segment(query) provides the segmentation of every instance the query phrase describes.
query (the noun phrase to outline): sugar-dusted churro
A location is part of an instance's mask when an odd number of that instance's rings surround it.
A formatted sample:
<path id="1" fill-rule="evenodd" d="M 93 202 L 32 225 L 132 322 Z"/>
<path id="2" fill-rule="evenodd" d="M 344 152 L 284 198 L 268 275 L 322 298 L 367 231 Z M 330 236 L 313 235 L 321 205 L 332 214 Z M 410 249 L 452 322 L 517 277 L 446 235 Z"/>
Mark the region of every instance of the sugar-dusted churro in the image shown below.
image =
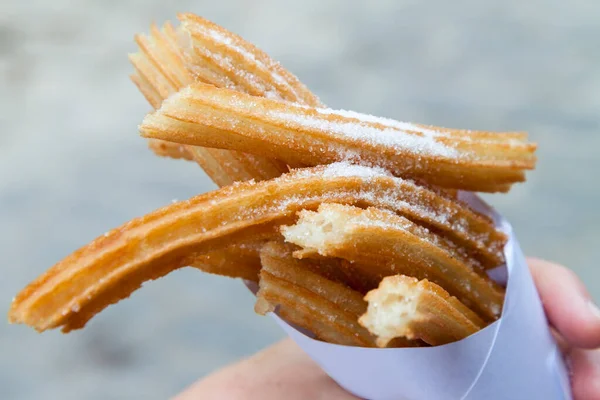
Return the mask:
<path id="1" fill-rule="evenodd" d="M 358 317 L 367 311 L 367 305 L 360 293 L 352 290 L 340 282 L 334 282 L 320 274 L 320 267 L 310 261 L 294 259 L 290 250 L 280 243 L 275 242 L 266 245 L 261 252 L 262 269 L 260 273 L 259 289 L 257 296 L 256 311 L 262 314 L 273 311 L 278 307 L 280 316 L 290 322 L 314 333 L 319 339 L 333 343 L 356 346 L 373 347 L 375 338 L 358 323 Z M 413 346 L 417 344 L 406 339 L 394 342 L 395 346 Z"/>
<path id="2" fill-rule="evenodd" d="M 308 105 L 321 105 L 317 97 L 313 94 L 292 74 L 260 50 L 240 37 L 209 21 L 189 13 L 178 15 L 182 25 L 177 28 L 166 22 L 161 29 L 153 25 L 149 36 L 135 35 L 140 51 L 129 56 L 137 72 L 130 77 L 153 107 L 158 108 L 164 99 L 178 90 L 194 82 L 202 82 L 212 85 Z M 288 171 L 286 164 L 273 158 L 266 158 L 252 154 L 208 148 L 200 150 L 191 146 L 185 146 L 187 152 L 183 153 L 180 145 L 164 141 L 158 144 L 151 141 L 150 147 L 159 155 L 196 160 L 219 186 L 224 186 L 232 182 L 253 179 L 263 180 L 278 176 Z M 297 163 L 292 165 L 297 167 L 302 165 Z"/>
<path id="3" fill-rule="evenodd" d="M 433 346 L 441 345 L 460 340 L 476 332 L 486 326 L 485 322 L 478 317 L 475 313 L 439 286 L 425 279 L 420 281 L 416 278 L 399 275 L 395 275 L 384 278 L 377 289 L 371 291 L 364 297 L 368 302 L 368 311 L 360 317 L 359 323 L 377 337 L 376 343 L 380 347 L 385 347 L 389 341 L 399 337 L 415 340 L 419 339 Z"/>
<path id="4" fill-rule="evenodd" d="M 439 239 L 437 245 L 442 246 L 454 256 L 477 269 L 481 268 L 486 269 L 494 268 L 504 263 L 503 249 L 506 241 L 505 234 L 496 229 L 491 219 L 474 211 L 462 203 L 454 201 L 436 192 L 402 179 L 393 177 L 380 169 L 358 166 L 345 163 L 336 163 L 322 169 L 322 175 L 328 179 L 337 176 L 353 176 L 363 182 L 356 189 L 362 199 L 359 206 L 372 206 L 391 210 L 421 225 L 438 234 Z M 335 199 L 331 201 L 342 202 Z"/>
<path id="5" fill-rule="evenodd" d="M 310 106 L 322 106 L 320 100 L 292 74 L 272 59 L 265 53 L 239 36 L 210 21 L 190 13 L 182 13 L 177 16 L 182 24 L 182 28 L 189 36 L 190 44 L 187 48 L 188 65 L 194 66 L 198 65 L 215 72 L 220 76 L 225 76 L 234 85 L 233 89 L 253 95 L 277 99 Z M 230 88 L 229 84 L 217 86 Z"/>
<path id="6" fill-rule="evenodd" d="M 259 239 L 258 235 L 272 232 L 269 224 L 287 223 L 300 209 L 313 209 L 323 202 L 337 202 L 358 205 L 381 207 L 426 221 L 444 231 L 461 231 L 466 242 L 476 247 L 480 241 L 476 234 L 482 230 L 488 234 L 482 244 L 493 243 L 495 229 L 471 211 L 458 205 L 450 209 L 442 197 L 429 190 L 415 185 L 411 182 L 389 176 L 380 170 L 343 164 L 335 164 L 295 171 L 278 178 L 267 181 L 240 183 L 163 208 L 107 233 L 60 262 L 26 288 L 14 301 L 10 314 L 11 321 L 29 324 L 41 330 L 62 326 L 66 330 L 82 327 L 88 319 L 108 305 L 128 296 L 146 280 L 159 277 L 174 269 L 187 265 L 189 257 L 229 245 L 237 240 Z M 427 208 L 422 207 L 426 198 L 437 199 Z"/>
<path id="7" fill-rule="evenodd" d="M 153 26 L 151 36 L 136 35 L 136 41 L 140 49 L 138 53 L 131 54 L 129 57 L 136 71 L 130 77 L 153 108 L 158 108 L 164 99 L 184 86 L 193 82 L 192 77 L 188 73 L 181 61 L 177 46 L 173 48 L 168 46 L 162 31 Z M 226 186 L 235 181 L 212 155 L 213 150 L 199 147 L 180 145 L 166 141 L 150 140 L 148 145 L 156 154 L 175 158 L 190 159 L 196 161 L 213 181 L 219 186 Z"/>
<path id="8" fill-rule="evenodd" d="M 191 66 L 186 60 L 184 43 L 187 34 L 182 29 L 177 30 L 167 22 L 161 29 L 153 25 L 149 36 L 143 35 L 136 35 L 136 41 L 140 51 L 130 55 L 130 59 L 136 70 L 131 79 L 153 107 L 158 108 L 164 99 L 184 87 L 199 80 L 206 83 L 218 86 L 224 84 L 217 73 L 199 76 L 190 70 Z M 200 165 L 214 182 L 220 186 L 225 186 L 235 181 L 243 181 L 253 179 L 263 180 L 278 176 L 289 170 L 283 162 L 254 155 L 219 149 L 205 148 L 197 146 L 184 146 L 164 141 L 157 142 L 150 139 L 150 148 L 159 155 L 194 160 Z"/>
<path id="9" fill-rule="evenodd" d="M 397 175 L 422 180 L 431 184 L 450 188 L 477 191 L 495 191 L 525 179 L 524 170 L 535 167 L 535 145 L 526 141 L 520 133 L 467 132 L 431 128 L 350 112 L 308 107 L 245 94 L 199 83 L 187 87 L 165 100 L 159 110 L 146 116 L 139 130 L 144 137 L 161 139 L 179 143 L 236 150 L 280 159 L 287 162 L 314 165 L 351 159 L 358 163 L 382 166 Z M 219 129 L 220 135 L 212 134 L 209 129 Z"/>
<path id="10" fill-rule="evenodd" d="M 147 115 L 138 129 L 155 155 L 197 162 L 220 189 L 169 205 L 127 223 L 103 235 L 63 259 L 24 288 L 12 301 L 8 321 L 28 325 L 39 331 L 58 328 L 65 332 L 82 328 L 96 313 L 130 295 L 146 281 L 156 279 L 182 267 L 258 283 L 255 308 L 257 314 L 273 313 L 316 339 L 340 345 L 367 347 L 404 347 L 442 345 L 466 338 L 501 316 L 505 290 L 487 276 L 490 269 L 502 266 L 507 235 L 496 226 L 490 211 L 469 192 L 507 192 L 515 183 L 525 181 L 525 173 L 536 166 L 536 147 L 522 131 L 497 133 L 443 128 L 402 122 L 349 111 L 328 109 L 300 80 L 251 43 L 213 23 L 190 13 L 178 14 L 180 25 L 151 25 L 149 33 L 134 37 L 139 50 L 129 56 L 135 70 L 130 78 L 155 111 Z"/>
<path id="11" fill-rule="evenodd" d="M 300 218 L 295 225 L 281 228 L 286 240 L 310 251 L 315 251 L 323 256 L 340 257 L 352 262 L 361 273 L 378 278 L 399 274 L 413 276 L 419 279 L 428 279 L 444 288 L 487 320 L 494 320 L 500 316 L 504 295 L 503 289 L 486 276 L 477 273 L 461 261 L 453 257 L 451 253 L 438 246 L 439 240 L 436 235 L 406 219 L 388 211 L 372 208 L 366 210 L 351 206 L 336 204 L 322 204 L 317 212 L 305 210 L 300 213 Z"/>

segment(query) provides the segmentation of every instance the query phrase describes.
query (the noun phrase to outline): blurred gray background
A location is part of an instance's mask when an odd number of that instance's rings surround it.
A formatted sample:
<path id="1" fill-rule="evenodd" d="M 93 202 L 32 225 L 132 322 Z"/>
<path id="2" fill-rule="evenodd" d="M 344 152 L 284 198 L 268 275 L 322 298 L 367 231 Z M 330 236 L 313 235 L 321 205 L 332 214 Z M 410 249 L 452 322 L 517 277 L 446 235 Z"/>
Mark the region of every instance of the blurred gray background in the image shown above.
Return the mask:
<path id="1" fill-rule="evenodd" d="M 599 300 L 600 190 L 598 185 L 600 109 L 600 3 L 593 1 L 399 1 L 207 1 L 119 0 L 91 1 L 1 0 L 0 7 L 0 251 L 3 261 L 0 282 L 1 310 L 7 310 L 12 296 L 43 270 L 106 230 L 176 199 L 183 199 L 214 188 L 195 164 L 155 158 L 137 133 L 137 126 L 149 107 L 130 81 L 127 53 L 136 50 L 131 37 L 154 21 L 173 20 L 177 11 L 193 11 L 250 39 L 292 70 L 331 107 L 351 109 L 404 120 L 462 128 L 497 130 L 527 130 L 540 145 L 538 170 L 506 196 L 487 196 L 513 223 L 527 253 L 559 261 L 576 270 Z M 53 332 L 40 335 L 25 327 L 0 324 L 0 399 L 68 399 L 167 398 L 210 371 L 270 344 L 283 335 L 270 319 L 254 316 L 252 299 L 240 283 L 184 269 L 145 287 L 130 299 L 106 310 L 83 330 L 66 336 Z"/>

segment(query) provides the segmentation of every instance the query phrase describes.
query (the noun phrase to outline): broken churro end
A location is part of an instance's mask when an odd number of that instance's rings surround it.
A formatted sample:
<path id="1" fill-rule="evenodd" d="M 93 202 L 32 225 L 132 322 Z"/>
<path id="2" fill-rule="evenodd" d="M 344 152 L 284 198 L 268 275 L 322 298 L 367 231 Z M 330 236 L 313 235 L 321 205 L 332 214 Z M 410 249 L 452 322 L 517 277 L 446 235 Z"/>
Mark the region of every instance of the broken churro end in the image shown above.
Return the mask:
<path id="1" fill-rule="evenodd" d="M 450 296 L 445 290 L 425 279 L 420 281 L 416 278 L 400 275 L 383 278 L 378 288 L 371 291 L 365 296 L 368 306 L 367 312 L 359 318 L 359 323 L 377 337 L 376 343 L 380 347 L 385 347 L 389 341 L 399 337 L 415 340 L 419 339 L 431 345 L 441 345 L 462 339 L 476 332 L 485 326 L 484 322 L 455 298 Z"/>
<path id="2" fill-rule="evenodd" d="M 344 219 L 344 215 L 337 210 L 339 205 L 330 203 L 327 207 L 321 206 L 318 212 L 303 210 L 298 213 L 299 221 L 294 225 L 281 227 L 281 233 L 288 242 L 301 246 L 302 250 L 297 250 L 294 254 L 299 258 L 303 258 L 315 253 L 324 256 L 328 256 L 328 249 L 335 245 L 336 242 L 342 241 L 346 224 L 350 222 Z"/>
<path id="3" fill-rule="evenodd" d="M 417 337 L 411 327 L 411 321 L 415 321 L 423 317 L 417 312 L 418 292 L 413 284 L 419 281 L 415 278 L 399 276 L 385 278 L 381 283 L 379 289 L 370 291 L 365 298 L 368 303 L 368 311 L 359 318 L 359 323 L 377 336 L 377 345 L 382 348 L 392 339 L 398 337 L 405 337 L 411 339 Z"/>

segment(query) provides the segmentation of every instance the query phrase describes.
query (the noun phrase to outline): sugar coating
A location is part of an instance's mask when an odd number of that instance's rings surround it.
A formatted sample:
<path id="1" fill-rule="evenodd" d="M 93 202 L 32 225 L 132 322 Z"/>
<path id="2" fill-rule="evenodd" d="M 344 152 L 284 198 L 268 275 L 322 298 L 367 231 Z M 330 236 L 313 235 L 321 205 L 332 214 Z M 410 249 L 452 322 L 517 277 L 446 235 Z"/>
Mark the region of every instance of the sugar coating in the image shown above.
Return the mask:
<path id="1" fill-rule="evenodd" d="M 310 169 L 298 170 L 293 173 L 295 177 L 301 176 L 303 177 L 320 176 L 325 178 L 344 177 L 371 178 L 383 176 L 390 177 L 394 177 L 391 173 L 383 168 L 377 167 L 372 167 L 351 163 L 347 161 L 342 161 L 329 164 L 319 169 Z M 401 178 L 395 178 L 401 181 Z"/>
<path id="2" fill-rule="evenodd" d="M 279 110 L 267 110 L 266 115 L 277 120 L 282 120 L 289 126 L 310 129 L 337 135 L 338 137 L 350 139 L 373 146 L 388 146 L 418 155 L 424 155 L 439 156 L 447 158 L 456 158 L 462 155 L 459 151 L 435 140 L 439 136 L 431 131 L 417 132 L 406 129 L 401 129 L 397 126 L 391 125 L 382 128 L 369 123 L 368 118 L 359 121 L 354 117 L 350 118 L 342 112 L 332 110 L 328 111 L 328 116 L 335 115 L 341 117 L 344 121 L 332 121 L 325 116 L 321 117 L 304 112 L 299 113 Z M 358 113 L 351 113 L 351 115 L 365 116 Z M 296 109 L 302 111 L 302 107 Z"/>
<path id="3" fill-rule="evenodd" d="M 231 51 L 254 64 L 261 69 L 267 71 L 269 76 L 273 78 L 277 83 L 284 86 L 297 95 L 294 87 L 288 83 L 286 79 L 279 73 L 276 68 L 270 68 L 272 65 L 266 65 L 251 52 L 247 50 L 242 46 L 238 44 L 230 37 L 217 30 L 211 29 L 202 25 L 201 27 L 195 27 L 195 30 L 219 44 L 225 46 Z M 244 69 L 237 68 L 236 64 L 228 57 L 224 57 L 220 54 L 211 52 L 206 49 L 198 49 L 213 59 L 218 61 L 227 67 L 228 70 L 232 70 L 238 75 L 242 76 L 255 85 L 263 91 L 264 97 L 277 100 L 281 100 L 281 95 L 254 74 Z"/>
<path id="4" fill-rule="evenodd" d="M 345 161 L 324 166 L 313 168 L 296 170 L 290 173 L 275 179 L 273 183 L 278 186 L 304 179 L 321 178 L 327 180 L 334 180 L 340 178 L 355 178 L 368 182 L 379 179 L 393 182 L 391 186 L 385 188 L 376 184 L 369 188 L 321 193 L 313 197 L 290 194 L 260 209 L 255 208 L 242 210 L 235 216 L 241 220 L 262 213 L 270 212 L 283 213 L 299 204 L 331 202 L 347 203 L 349 198 L 393 211 L 414 215 L 417 220 L 428 221 L 435 226 L 445 227 L 476 243 L 478 248 L 486 248 L 489 238 L 488 234 L 478 234 L 471 229 L 469 221 L 463 217 L 458 215 L 462 208 L 456 209 L 449 207 L 429 207 L 423 204 L 424 197 L 431 193 L 428 189 L 418 186 L 414 182 L 391 176 L 385 169 L 350 164 Z"/>
<path id="5" fill-rule="evenodd" d="M 317 108 L 316 111 L 322 114 L 329 115 L 340 115 L 349 118 L 355 119 L 364 122 L 374 123 L 383 125 L 406 131 L 418 132 L 430 137 L 437 137 L 442 136 L 442 132 L 421 126 L 412 123 L 397 121 L 389 118 L 373 116 L 373 115 L 347 110 L 339 109 L 341 110 L 336 110 L 324 108 Z"/>
<path id="6" fill-rule="evenodd" d="M 228 46 L 232 50 L 241 55 L 245 58 L 255 63 L 259 66 L 264 69 L 269 69 L 264 63 L 257 59 L 253 53 L 249 52 L 241 46 L 236 45 L 232 39 L 218 31 L 214 30 L 208 30 L 206 33 L 213 39 L 217 42 L 224 45 Z M 289 86 L 285 79 L 281 75 L 274 71 L 270 71 L 273 78 L 279 83 L 286 86 Z"/>

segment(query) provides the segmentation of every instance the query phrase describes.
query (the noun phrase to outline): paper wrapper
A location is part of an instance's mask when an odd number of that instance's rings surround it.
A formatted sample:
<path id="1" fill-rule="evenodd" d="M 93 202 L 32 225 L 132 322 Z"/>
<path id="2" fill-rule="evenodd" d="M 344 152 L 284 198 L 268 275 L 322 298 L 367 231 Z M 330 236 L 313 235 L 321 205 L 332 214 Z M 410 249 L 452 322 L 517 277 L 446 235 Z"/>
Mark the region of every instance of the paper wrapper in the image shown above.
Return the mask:
<path id="1" fill-rule="evenodd" d="M 462 197 L 478 209 L 491 215 L 499 228 L 509 235 L 509 240 L 504 250 L 507 265 L 495 271 L 493 278 L 508 284 L 501 318 L 481 331 L 458 342 L 436 347 L 424 348 L 377 349 L 344 346 L 327 343 L 313 339 L 310 333 L 291 326 L 275 314 L 271 314 L 292 339 L 341 386 L 358 397 L 371 400 L 464 399 L 502 399 L 521 400 L 542 399 L 546 400 L 571 399 L 569 380 L 563 359 L 549 330 L 540 300 L 521 249 L 509 223 L 478 198 L 465 193 Z"/>

